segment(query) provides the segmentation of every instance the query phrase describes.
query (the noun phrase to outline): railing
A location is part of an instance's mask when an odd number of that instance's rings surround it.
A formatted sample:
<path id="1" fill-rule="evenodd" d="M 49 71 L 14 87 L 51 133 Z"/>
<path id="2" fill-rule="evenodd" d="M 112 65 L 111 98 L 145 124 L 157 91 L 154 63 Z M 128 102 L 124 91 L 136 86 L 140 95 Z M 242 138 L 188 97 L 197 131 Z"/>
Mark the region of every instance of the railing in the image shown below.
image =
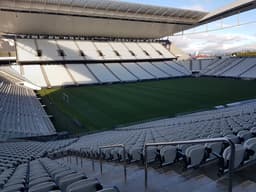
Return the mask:
<path id="1" fill-rule="evenodd" d="M 126 162 L 126 152 L 125 145 L 121 144 L 117 144 L 115 145 L 100 146 L 99 148 L 100 158 L 100 168 L 101 176 L 103 171 L 102 160 L 102 149 L 113 148 L 122 148 L 123 150 L 123 158 L 124 158 L 123 162 L 124 172 L 124 176 L 125 182 L 127 181 L 127 177 Z"/>
<path id="2" fill-rule="evenodd" d="M 144 166 L 145 178 L 145 189 L 147 192 L 148 182 L 148 169 L 147 154 L 147 150 L 149 147 L 160 146 L 176 145 L 183 144 L 196 144 L 211 143 L 224 142 L 229 144 L 231 148 L 231 153 L 229 161 L 229 176 L 228 183 L 229 181 L 228 188 L 228 192 L 232 192 L 232 180 L 234 165 L 235 150 L 235 146 L 233 142 L 230 139 L 226 138 L 215 138 L 211 139 L 207 139 L 189 140 L 185 141 L 169 142 L 151 143 L 146 143 L 144 146 L 144 152 L 145 162 Z"/>
<path id="3" fill-rule="evenodd" d="M 95 165 L 94 158 L 91 158 L 92 162 L 92 170 L 95 171 Z M 82 147 L 84 148 L 80 148 L 80 155 L 83 151 L 83 149 L 90 149 L 90 147 Z M 82 159 L 83 159 L 81 156 L 81 168 L 82 166 Z"/>

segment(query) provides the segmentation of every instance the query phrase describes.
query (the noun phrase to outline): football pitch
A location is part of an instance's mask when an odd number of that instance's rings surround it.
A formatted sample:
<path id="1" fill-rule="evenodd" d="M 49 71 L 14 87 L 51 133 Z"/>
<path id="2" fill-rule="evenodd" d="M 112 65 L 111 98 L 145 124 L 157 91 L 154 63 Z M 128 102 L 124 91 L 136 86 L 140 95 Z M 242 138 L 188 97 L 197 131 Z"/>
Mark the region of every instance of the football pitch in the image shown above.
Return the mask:
<path id="1" fill-rule="evenodd" d="M 47 110 L 48 114 L 53 115 L 53 123 L 58 131 L 68 131 L 77 134 L 87 132 L 91 132 L 99 130 L 109 130 L 121 125 L 129 124 L 159 118 L 172 117 L 178 114 L 182 114 L 200 110 L 212 109 L 215 106 L 243 100 L 256 98 L 256 81 L 250 81 L 229 79 L 205 78 L 187 78 L 152 81 L 133 83 L 106 85 L 98 85 L 74 87 L 45 89 L 39 91 Z"/>

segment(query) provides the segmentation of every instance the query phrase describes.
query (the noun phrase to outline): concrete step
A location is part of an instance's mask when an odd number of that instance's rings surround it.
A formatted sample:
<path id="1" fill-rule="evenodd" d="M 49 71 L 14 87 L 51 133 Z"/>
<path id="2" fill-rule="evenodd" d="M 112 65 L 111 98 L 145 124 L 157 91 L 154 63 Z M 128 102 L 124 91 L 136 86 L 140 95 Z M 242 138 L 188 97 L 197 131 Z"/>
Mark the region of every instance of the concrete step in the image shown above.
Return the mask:
<path id="1" fill-rule="evenodd" d="M 194 192 L 226 192 L 228 188 L 228 177 L 223 177 L 219 178 L 217 175 L 217 164 L 213 164 L 197 169 L 191 169 L 186 171 L 182 171 L 182 167 L 179 165 L 174 165 L 162 168 L 152 167 L 148 167 L 148 187 L 147 192 L 168 192 L 172 191 L 179 192 L 187 192 L 185 191 Z M 118 163 L 104 161 L 103 166 L 103 174 L 100 173 L 100 165 L 98 160 L 95 161 L 95 171 L 92 170 L 92 160 L 83 159 L 82 166 L 79 158 L 78 165 L 74 157 L 70 166 L 76 169 L 84 172 L 90 177 L 98 178 L 101 183 L 105 186 L 117 186 L 121 192 L 145 192 L 144 179 L 144 167 L 136 164 L 127 164 L 127 180 L 125 183 L 123 168 L 122 164 Z M 256 184 L 253 179 L 256 174 L 250 175 L 246 169 L 234 175 L 233 181 L 233 188 L 235 192 L 246 191 L 251 192 L 256 190 Z M 254 169 L 252 173 L 256 173 Z M 63 159 L 58 160 L 63 162 Z M 249 175 L 252 179 L 248 178 Z"/>

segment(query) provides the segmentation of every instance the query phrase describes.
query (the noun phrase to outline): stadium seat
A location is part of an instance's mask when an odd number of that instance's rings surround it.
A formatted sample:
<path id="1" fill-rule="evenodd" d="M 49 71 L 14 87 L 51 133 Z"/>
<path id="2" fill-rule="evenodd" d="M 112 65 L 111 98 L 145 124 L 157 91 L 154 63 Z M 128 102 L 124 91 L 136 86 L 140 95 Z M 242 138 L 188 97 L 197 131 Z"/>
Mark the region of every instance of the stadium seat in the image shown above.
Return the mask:
<path id="1" fill-rule="evenodd" d="M 205 154 L 205 146 L 201 145 L 195 145 L 188 147 L 185 152 L 186 157 L 186 161 L 187 165 L 188 168 L 193 167 L 200 165 L 200 163 L 204 160 Z"/>
<path id="2" fill-rule="evenodd" d="M 167 147 L 163 147 L 160 151 L 160 154 L 162 158 L 162 164 L 165 165 L 169 164 L 174 163 L 177 157 L 177 147 L 173 146 L 165 146 Z"/>

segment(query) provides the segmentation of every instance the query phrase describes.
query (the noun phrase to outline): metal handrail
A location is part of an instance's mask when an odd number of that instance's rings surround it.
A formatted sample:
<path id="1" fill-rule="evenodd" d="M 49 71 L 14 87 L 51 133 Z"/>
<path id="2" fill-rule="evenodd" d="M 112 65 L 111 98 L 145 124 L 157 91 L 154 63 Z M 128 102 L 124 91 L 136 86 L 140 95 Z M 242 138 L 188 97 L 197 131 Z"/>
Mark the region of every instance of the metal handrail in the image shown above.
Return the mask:
<path id="1" fill-rule="evenodd" d="M 203 139 L 193 140 L 182 141 L 168 142 L 150 143 L 146 143 L 144 146 L 144 153 L 145 161 L 144 165 L 145 179 L 145 188 L 147 191 L 148 183 L 148 170 L 147 153 L 147 149 L 148 147 L 161 146 L 173 145 L 186 144 L 196 144 L 209 143 L 224 142 L 229 144 L 231 149 L 231 153 L 229 161 L 229 181 L 228 192 L 232 192 L 232 180 L 234 165 L 235 150 L 235 146 L 233 142 L 229 139 L 224 137 L 224 138 Z"/>
<path id="2" fill-rule="evenodd" d="M 100 159 L 100 166 L 101 176 L 103 171 L 102 160 L 102 149 L 111 148 L 122 148 L 123 150 L 124 164 L 123 162 L 124 172 L 124 178 L 126 183 L 127 177 L 126 162 L 126 152 L 125 145 L 123 144 L 117 144 L 115 145 L 111 145 L 101 146 L 99 147 Z"/>
<path id="3" fill-rule="evenodd" d="M 94 158 L 91 158 L 92 162 L 92 170 L 95 171 L 95 165 Z M 84 148 L 80 148 L 80 153 L 81 153 L 83 149 L 90 149 L 90 147 L 82 147 Z M 81 158 L 81 167 L 82 165 L 82 156 Z"/>

